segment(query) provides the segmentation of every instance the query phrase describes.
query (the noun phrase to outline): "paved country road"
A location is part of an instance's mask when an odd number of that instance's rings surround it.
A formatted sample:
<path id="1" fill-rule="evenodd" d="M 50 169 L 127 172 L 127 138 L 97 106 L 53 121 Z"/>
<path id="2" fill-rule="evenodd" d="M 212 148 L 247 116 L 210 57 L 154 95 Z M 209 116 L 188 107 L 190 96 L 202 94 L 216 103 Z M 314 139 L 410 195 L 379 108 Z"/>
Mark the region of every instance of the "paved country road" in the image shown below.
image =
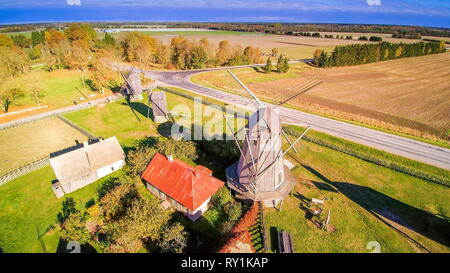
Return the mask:
<path id="1" fill-rule="evenodd" d="M 280 114 L 283 122 L 302 126 L 311 125 L 315 130 L 371 147 L 439 167 L 450 170 L 450 149 L 440 147 L 422 142 L 399 136 L 343 122 L 320 116 L 311 114 L 285 107 L 280 107 Z M 184 89 L 215 99 L 220 100 L 226 103 L 249 109 L 255 109 L 256 103 L 249 98 L 215 89 L 202 86 L 193 83 L 189 80 L 191 76 L 202 72 L 227 69 L 228 68 L 213 68 L 208 69 L 185 71 L 145 71 L 146 75 L 164 84 Z M 312 60 L 301 60 L 296 62 L 309 62 Z M 251 67 L 249 66 L 238 66 L 241 67 Z"/>

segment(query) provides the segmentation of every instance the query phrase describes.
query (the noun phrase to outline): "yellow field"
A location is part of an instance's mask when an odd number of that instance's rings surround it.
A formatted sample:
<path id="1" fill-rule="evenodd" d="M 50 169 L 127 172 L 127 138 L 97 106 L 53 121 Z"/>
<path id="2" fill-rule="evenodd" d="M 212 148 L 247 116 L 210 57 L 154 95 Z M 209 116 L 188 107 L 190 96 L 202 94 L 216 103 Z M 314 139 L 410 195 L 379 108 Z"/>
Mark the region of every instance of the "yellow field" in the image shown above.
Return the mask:
<path id="1" fill-rule="evenodd" d="M 325 81 L 322 85 L 292 100 L 289 104 L 314 112 L 363 123 L 416 136 L 437 140 L 441 138 L 447 138 L 450 130 L 450 79 L 450 53 L 389 61 L 358 66 L 320 69 L 314 68 L 304 65 L 285 75 L 273 73 L 267 74 L 259 73 L 252 69 L 240 69 L 235 71 L 238 77 L 248 84 L 255 93 L 262 98 L 273 100 L 280 100 L 285 97 L 287 93 L 294 91 L 309 81 L 319 79 Z M 224 72 L 208 72 L 192 77 L 194 82 L 237 92 L 241 92 Z"/>
<path id="2" fill-rule="evenodd" d="M 87 137 L 55 117 L 52 117 L 5 130 L 0 131 L 0 175 L 4 174 L 14 169 L 32 162 L 48 155 L 53 152 L 75 145 L 76 141 L 81 142 L 87 140 Z"/>

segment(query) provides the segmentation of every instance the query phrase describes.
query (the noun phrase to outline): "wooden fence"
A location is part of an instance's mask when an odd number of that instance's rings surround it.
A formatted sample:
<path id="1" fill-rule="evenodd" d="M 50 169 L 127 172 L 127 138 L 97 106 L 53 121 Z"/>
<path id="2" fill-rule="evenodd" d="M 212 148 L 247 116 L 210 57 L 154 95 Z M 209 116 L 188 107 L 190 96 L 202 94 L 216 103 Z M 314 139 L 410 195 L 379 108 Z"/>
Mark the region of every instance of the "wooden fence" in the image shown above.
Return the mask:
<path id="1" fill-rule="evenodd" d="M 81 110 L 93 107 L 94 106 L 100 104 L 112 102 L 123 98 L 122 94 L 113 94 L 113 95 L 103 98 L 74 105 L 54 110 L 28 117 L 23 118 L 18 120 L 2 124 L 0 124 L 0 130 L 5 130 L 10 128 L 15 127 L 28 123 L 40 120 L 48 117 L 60 115 Z"/>
<path id="2" fill-rule="evenodd" d="M 42 158 L 24 166 L 18 168 L 0 177 L 0 186 L 7 183 L 8 182 L 28 173 L 41 168 L 48 165 L 50 161 L 49 162 L 50 157 L 48 156 L 43 158 Z"/>
<path id="3" fill-rule="evenodd" d="M 97 137 L 88 131 L 82 128 L 76 124 L 64 117 L 60 115 L 57 115 L 58 120 L 59 119 L 68 125 L 81 133 L 86 136 L 90 139 L 96 139 Z"/>

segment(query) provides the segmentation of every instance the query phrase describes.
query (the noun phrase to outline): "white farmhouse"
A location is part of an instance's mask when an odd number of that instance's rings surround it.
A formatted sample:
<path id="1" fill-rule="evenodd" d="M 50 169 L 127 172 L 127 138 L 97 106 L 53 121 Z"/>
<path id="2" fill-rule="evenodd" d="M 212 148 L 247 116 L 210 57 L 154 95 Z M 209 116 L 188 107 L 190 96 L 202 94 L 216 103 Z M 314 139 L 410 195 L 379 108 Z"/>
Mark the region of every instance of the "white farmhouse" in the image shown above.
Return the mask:
<path id="1" fill-rule="evenodd" d="M 50 158 L 50 163 L 58 180 L 52 187 L 57 197 L 61 197 L 64 193 L 69 193 L 81 188 L 123 167 L 125 163 L 125 155 L 116 137 L 112 137 L 105 140 L 101 140 L 90 144 L 86 142 L 78 148 L 69 152 L 58 155 Z"/>

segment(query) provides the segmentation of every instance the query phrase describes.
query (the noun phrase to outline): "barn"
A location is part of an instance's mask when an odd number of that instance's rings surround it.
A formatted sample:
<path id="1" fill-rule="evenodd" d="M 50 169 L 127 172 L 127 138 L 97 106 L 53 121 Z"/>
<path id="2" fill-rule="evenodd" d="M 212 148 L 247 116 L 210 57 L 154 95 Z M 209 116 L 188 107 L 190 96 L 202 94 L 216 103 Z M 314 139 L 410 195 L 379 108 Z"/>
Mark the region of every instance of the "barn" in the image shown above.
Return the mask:
<path id="1" fill-rule="evenodd" d="M 167 104 L 166 95 L 164 92 L 158 91 L 154 91 L 156 92 L 152 92 L 149 98 L 151 102 L 153 114 L 154 121 L 157 123 L 163 123 L 168 121 L 168 115 Z"/>
<path id="2" fill-rule="evenodd" d="M 201 217 L 208 208 L 211 196 L 225 184 L 212 176 L 212 171 L 203 166 L 193 167 L 180 160 L 175 159 L 171 156 L 166 157 L 158 153 L 153 158 L 142 175 L 143 180 L 145 180 L 147 188 L 162 200 L 169 202 L 173 208 L 185 214 L 190 220 L 195 221 Z"/>
<path id="3" fill-rule="evenodd" d="M 58 181 L 51 187 L 59 198 L 65 193 L 69 193 L 81 188 L 123 167 L 125 163 L 125 155 L 116 137 L 112 137 L 105 140 L 98 140 L 92 143 L 86 142 L 78 146 L 76 146 L 74 150 L 53 156 L 49 160 Z"/>

